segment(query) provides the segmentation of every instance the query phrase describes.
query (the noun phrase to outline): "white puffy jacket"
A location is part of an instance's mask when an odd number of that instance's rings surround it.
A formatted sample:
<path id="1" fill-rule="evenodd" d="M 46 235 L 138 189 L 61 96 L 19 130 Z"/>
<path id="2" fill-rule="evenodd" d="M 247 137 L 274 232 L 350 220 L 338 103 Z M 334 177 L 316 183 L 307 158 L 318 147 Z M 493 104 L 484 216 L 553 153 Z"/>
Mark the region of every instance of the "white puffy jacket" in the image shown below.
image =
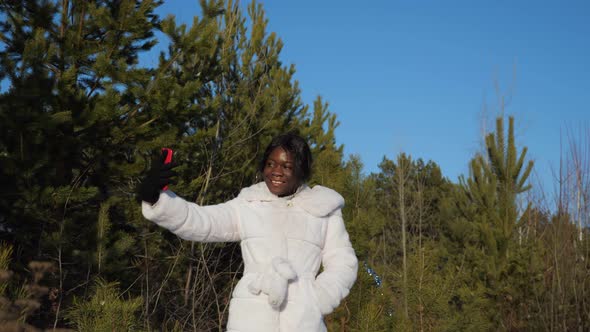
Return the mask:
<path id="1" fill-rule="evenodd" d="M 261 182 L 242 190 L 237 198 L 218 205 L 202 206 L 187 202 L 170 191 L 162 192 L 156 204 L 142 203 L 142 212 L 146 218 L 171 231 L 186 240 L 205 242 L 217 242 L 240 241 L 245 270 L 232 295 L 227 326 L 228 332 L 314 332 L 327 331 L 322 316 L 331 313 L 349 292 L 357 276 L 358 262 L 345 228 L 341 214 L 341 209 L 344 203 L 343 197 L 333 190 L 320 186 L 310 188 L 304 185 L 293 196 L 280 198 L 270 192 L 265 183 Z M 324 270 L 318 275 L 321 264 Z"/>

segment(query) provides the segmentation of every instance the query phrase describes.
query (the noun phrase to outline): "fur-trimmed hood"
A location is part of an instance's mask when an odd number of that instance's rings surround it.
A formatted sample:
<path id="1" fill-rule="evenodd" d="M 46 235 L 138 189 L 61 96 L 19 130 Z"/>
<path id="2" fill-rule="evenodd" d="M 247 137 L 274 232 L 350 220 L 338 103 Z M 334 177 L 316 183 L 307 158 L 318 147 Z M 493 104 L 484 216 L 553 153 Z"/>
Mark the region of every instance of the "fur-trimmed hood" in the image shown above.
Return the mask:
<path id="1" fill-rule="evenodd" d="M 298 189 L 296 193 L 290 196 L 283 197 L 279 197 L 271 193 L 264 182 L 260 182 L 249 187 L 242 189 L 238 197 L 239 198 L 250 202 L 255 201 L 265 201 L 288 200 L 295 206 L 299 207 L 316 217 L 324 217 L 340 209 L 344 206 L 344 198 L 337 192 L 329 188 L 318 185 L 311 188 L 304 184 Z"/>

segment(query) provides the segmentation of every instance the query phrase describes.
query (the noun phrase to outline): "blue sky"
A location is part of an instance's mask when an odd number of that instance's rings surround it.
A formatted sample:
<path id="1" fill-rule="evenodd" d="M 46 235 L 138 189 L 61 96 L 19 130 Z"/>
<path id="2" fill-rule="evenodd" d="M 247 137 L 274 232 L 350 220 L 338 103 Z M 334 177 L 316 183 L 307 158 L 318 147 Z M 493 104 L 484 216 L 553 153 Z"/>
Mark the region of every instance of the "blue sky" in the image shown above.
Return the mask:
<path id="1" fill-rule="evenodd" d="M 269 23 L 268 30 L 276 32 L 285 42 L 281 57 L 285 64 L 295 64 L 304 102 L 310 105 L 319 94 L 330 104 L 330 111 L 336 113 L 341 124 L 336 133 L 338 143 L 345 145 L 345 154 L 360 154 L 367 173 L 376 172 L 384 155 L 393 160 L 399 152 L 405 152 L 416 158 L 435 161 L 450 180 L 456 181 L 459 175 L 468 173 L 467 163 L 481 147 L 482 128 L 493 129 L 493 120 L 499 113 L 499 96 L 505 96 L 509 102 L 504 114 L 515 116 L 517 143 L 529 149 L 528 157 L 535 161 L 535 177 L 549 192 L 553 191 L 552 173 L 559 168 L 560 142 L 567 144 L 567 133 L 590 132 L 590 2 L 578 0 L 565 1 L 447 0 L 416 1 L 376 0 L 364 3 L 347 0 L 262 0 Z M 168 0 L 156 11 L 163 17 L 172 13 L 179 22 L 191 24 L 193 16 L 200 15 L 199 0 Z M 155 65 L 158 50 L 168 42 L 163 38 L 159 47 L 141 57 L 144 65 Z M 0 83 L 0 92 L 7 87 L 5 80 Z M 240 3 L 244 10 L 249 1 Z"/>
<path id="2" fill-rule="evenodd" d="M 499 114 L 499 93 L 509 101 L 504 114 L 515 116 L 517 144 L 529 146 L 528 156 L 536 162 L 536 173 L 542 184 L 550 187 L 552 169 L 557 169 L 560 155 L 560 139 L 568 131 L 579 131 L 590 126 L 590 5 L 583 1 L 544 2 L 540 1 L 375 1 L 363 3 L 358 1 L 262 0 L 269 22 L 269 30 L 277 33 L 285 44 L 282 54 L 283 63 L 295 64 L 304 102 L 310 104 L 320 94 L 330 105 L 330 110 L 336 113 L 341 124 L 336 133 L 338 143 L 344 144 L 346 154 L 359 154 L 365 165 L 365 172 L 375 172 L 384 156 L 392 159 L 402 151 L 415 157 L 435 161 L 450 180 L 456 181 L 459 175 L 468 173 L 467 163 L 480 148 L 482 128 L 492 129 L 495 116 Z M 199 14 L 198 1 L 169 0 L 158 10 L 161 15 L 174 14 L 180 22 L 191 23 L 193 16 Z"/>
<path id="3" fill-rule="evenodd" d="M 529 1 L 373 1 L 370 6 L 350 1 L 265 1 L 264 5 L 269 19 L 269 28 L 284 39 L 283 60 L 297 65 L 297 78 L 301 84 L 304 100 L 309 103 L 318 95 L 323 95 L 342 123 L 336 135 L 347 153 L 360 153 L 367 172 L 376 171 L 384 155 L 392 159 L 401 151 L 438 163 L 446 176 L 455 182 L 459 175 L 468 173 L 467 162 L 481 146 L 481 131 L 486 121 L 489 129 L 499 111 L 499 93 L 509 101 L 504 114 L 516 116 L 517 142 L 529 147 L 529 155 L 536 163 L 536 174 L 548 191 L 552 191 L 551 174 L 558 166 L 560 151 L 560 138 L 566 131 L 587 128 L 590 117 L 589 95 L 590 87 L 590 49 L 588 38 L 590 31 L 590 7 L 581 1 L 563 4 Z"/>
<path id="4" fill-rule="evenodd" d="M 549 186 L 551 170 L 557 168 L 560 151 L 560 136 L 567 130 L 578 130 L 590 120 L 589 94 L 590 90 L 590 6 L 583 2 L 544 3 L 537 1 L 373 1 L 363 5 L 357 1 L 264 1 L 270 28 L 284 39 L 283 60 L 297 65 L 297 78 L 301 84 L 304 100 L 310 103 L 318 93 L 328 101 L 342 123 L 337 133 L 338 142 L 344 144 L 346 153 L 360 153 L 367 171 L 376 171 L 384 155 L 392 159 L 401 151 L 438 163 L 446 176 L 455 182 L 459 175 L 468 173 L 467 162 L 481 146 L 481 133 L 485 119 L 489 129 L 500 110 L 496 85 L 509 102 L 504 113 L 515 116 L 517 141 L 529 147 L 529 156 L 536 161 L 536 171 L 542 182 Z"/>

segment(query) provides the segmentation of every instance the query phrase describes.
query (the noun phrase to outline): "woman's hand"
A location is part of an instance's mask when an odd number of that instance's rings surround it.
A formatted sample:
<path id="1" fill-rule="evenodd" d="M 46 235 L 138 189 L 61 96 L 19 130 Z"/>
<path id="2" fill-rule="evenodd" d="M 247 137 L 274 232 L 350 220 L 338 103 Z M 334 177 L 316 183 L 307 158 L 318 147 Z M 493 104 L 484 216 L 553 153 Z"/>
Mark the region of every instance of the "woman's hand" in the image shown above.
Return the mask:
<path id="1" fill-rule="evenodd" d="M 168 185 L 176 182 L 172 179 L 178 174 L 172 169 L 178 165 L 173 161 L 170 163 L 165 164 L 166 157 L 168 152 L 166 150 L 162 150 L 160 158 L 155 158 L 152 162 L 151 167 L 147 174 L 139 186 L 139 198 L 143 201 L 147 202 L 153 205 L 158 201 L 161 190 Z"/>

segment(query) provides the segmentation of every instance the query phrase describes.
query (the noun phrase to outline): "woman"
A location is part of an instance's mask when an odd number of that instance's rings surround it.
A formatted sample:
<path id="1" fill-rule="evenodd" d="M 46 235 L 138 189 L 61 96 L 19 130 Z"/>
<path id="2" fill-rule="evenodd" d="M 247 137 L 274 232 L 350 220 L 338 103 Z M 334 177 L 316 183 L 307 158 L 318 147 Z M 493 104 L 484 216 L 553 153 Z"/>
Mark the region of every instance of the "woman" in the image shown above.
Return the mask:
<path id="1" fill-rule="evenodd" d="M 348 293 L 356 278 L 358 263 L 343 222 L 341 210 L 345 200 L 337 192 L 322 186 L 308 187 L 305 183 L 310 177 L 312 160 L 310 150 L 305 140 L 293 133 L 275 137 L 266 150 L 259 166 L 264 181 L 243 189 L 237 197 L 225 203 L 208 206 L 200 206 L 186 201 L 168 190 L 161 191 L 170 181 L 173 171 L 162 163 L 155 165 L 142 184 L 141 194 L 143 216 L 187 240 L 205 242 L 217 242 L 240 241 L 245 270 L 232 295 L 227 326 L 228 332 L 256 332 L 267 331 L 304 332 L 327 331 L 322 317 L 333 311 Z M 317 276 L 321 264 L 324 270 Z"/>

